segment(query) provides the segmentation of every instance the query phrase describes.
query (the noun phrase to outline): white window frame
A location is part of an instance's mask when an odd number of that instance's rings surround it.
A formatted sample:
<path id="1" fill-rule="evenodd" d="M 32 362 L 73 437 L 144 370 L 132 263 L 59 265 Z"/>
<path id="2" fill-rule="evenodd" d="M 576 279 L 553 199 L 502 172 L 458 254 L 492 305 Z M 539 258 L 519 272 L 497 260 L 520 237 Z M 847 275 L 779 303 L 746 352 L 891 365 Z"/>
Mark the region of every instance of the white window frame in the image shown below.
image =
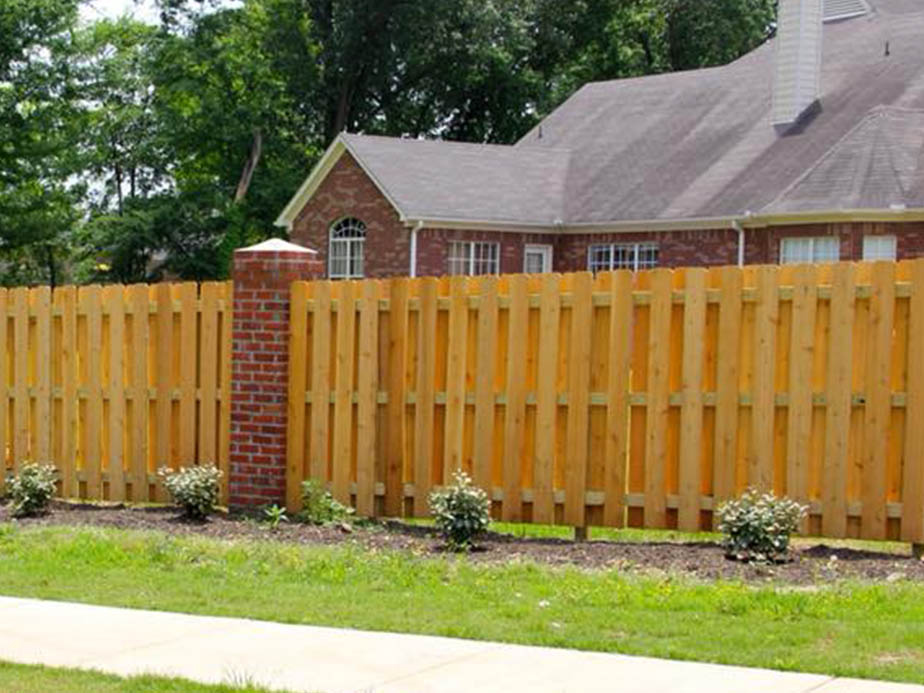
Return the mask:
<path id="1" fill-rule="evenodd" d="M 779 264 L 816 264 L 838 262 L 840 258 L 840 238 L 836 236 L 801 236 L 785 237 L 780 240 L 779 259 Z M 786 251 L 786 245 L 796 243 L 807 246 L 808 250 L 807 256 L 792 258 L 793 253 Z M 823 242 L 826 246 L 830 242 L 836 251 L 834 257 L 826 256 L 820 256 L 819 249 Z"/>
<path id="2" fill-rule="evenodd" d="M 488 241 L 472 241 L 450 240 L 447 250 L 447 274 L 451 276 L 472 276 L 495 275 L 500 274 L 500 243 Z M 454 256 L 454 249 L 465 248 L 464 257 Z M 464 271 L 454 271 L 461 262 Z M 486 271 L 482 271 L 486 262 L 491 264 Z M 486 258 L 484 251 L 488 251 Z"/>
<path id="3" fill-rule="evenodd" d="M 592 244 L 588 247 L 587 264 L 588 270 L 594 272 L 624 269 L 635 271 L 651 269 L 658 267 L 660 262 L 660 251 L 658 242 L 644 241 L 642 242 L 620 243 L 600 243 Z M 609 259 L 605 266 L 595 266 L 594 259 L 595 250 L 602 250 L 607 249 L 609 253 Z M 626 252 L 631 255 L 631 262 L 617 262 L 617 254 L 625 256 Z M 655 256 L 654 261 L 642 260 L 643 255 L 653 251 Z"/>
<path id="4" fill-rule="evenodd" d="M 895 235 L 883 234 L 872 234 L 863 236 L 862 260 L 868 261 L 897 260 L 897 238 Z M 891 245 L 889 251 L 883 255 L 881 245 Z"/>
<path id="5" fill-rule="evenodd" d="M 552 271 L 553 265 L 553 246 L 548 244 L 526 244 L 524 250 L 523 269 L 524 273 L 528 272 L 528 256 L 532 253 L 541 254 L 543 267 L 540 273 L 548 273 Z"/>
<path id="6" fill-rule="evenodd" d="M 329 231 L 328 266 L 328 279 L 360 279 L 364 278 L 365 261 L 364 252 L 367 230 L 366 224 L 356 217 L 344 217 L 331 224 Z M 337 257 L 338 260 L 345 260 L 346 272 L 334 272 L 335 247 L 341 247 L 345 248 L 345 254 Z M 336 235 L 347 231 L 360 231 L 362 235 Z M 354 264 L 358 258 L 359 270 L 353 271 Z"/>

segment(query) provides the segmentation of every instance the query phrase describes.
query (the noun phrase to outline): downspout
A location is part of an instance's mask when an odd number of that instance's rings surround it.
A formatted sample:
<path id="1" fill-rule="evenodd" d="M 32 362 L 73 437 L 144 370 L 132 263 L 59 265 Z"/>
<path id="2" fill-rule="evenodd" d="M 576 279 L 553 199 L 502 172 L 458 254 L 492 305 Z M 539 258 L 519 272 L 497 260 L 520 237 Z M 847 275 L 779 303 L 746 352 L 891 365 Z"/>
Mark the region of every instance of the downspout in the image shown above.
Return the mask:
<path id="1" fill-rule="evenodd" d="M 409 267 L 409 277 L 413 278 L 417 276 L 417 233 L 423 226 L 424 222 L 420 219 L 413 228 L 411 228 L 410 234 Z"/>
<path id="2" fill-rule="evenodd" d="M 745 252 L 745 234 L 743 228 L 738 220 L 733 220 L 730 227 L 737 232 L 738 236 L 737 259 L 737 264 L 740 268 L 744 266 Z"/>

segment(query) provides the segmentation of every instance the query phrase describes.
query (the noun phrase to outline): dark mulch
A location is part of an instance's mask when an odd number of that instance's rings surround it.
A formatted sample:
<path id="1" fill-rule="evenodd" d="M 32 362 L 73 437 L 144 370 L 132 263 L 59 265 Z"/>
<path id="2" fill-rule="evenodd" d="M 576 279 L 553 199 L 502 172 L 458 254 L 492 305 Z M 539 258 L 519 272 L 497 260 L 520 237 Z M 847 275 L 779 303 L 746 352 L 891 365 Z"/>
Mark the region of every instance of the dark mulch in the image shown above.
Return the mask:
<path id="1" fill-rule="evenodd" d="M 528 539 L 492 533 L 479 542 L 479 549 L 468 554 L 466 560 L 492 563 L 527 560 L 556 565 L 571 565 L 583 568 L 613 568 L 629 572 L 648 572 L 679 573 L 703 579 L 738 579 L 757 582 L 771 581 L 801 585 L 810 585 L 845 578 L 892 582 L 904 579 L 924 582 L 924 563 L 907 555 L 829 546 L 822 544 L 794 549 L 788 562 L 774 565 L 741 564 L 727 559 L 721 547 L 713 543 L 646 543 L 595 541 L 579 543 L 558 539 Z M 245 516 L 218 514 L 203 522 L 190 522 L 179 517 L 174 509 L 162 507 L 135 508 L 118 505 L 105 506 L 56 502 L 48 515 L 18 520 L 23 526 L 46 525 L 88 525 L 140 530 L 156 530 L 175 535 L 195 535 L 220 539 L 251 539 L 317 545 L 353 543 L 372 549 L 407 550 L 419 555 L 438 555 L 446 552 L 442 542 L 430 528 L 392 521 L 349 529 L 337 527 L 318 527 L 292 522 L 280 524 L 276 531 L 269 531 L 268 526 Z M 8 510 L 0 507 L 0 522 L 10 521 Z"/>

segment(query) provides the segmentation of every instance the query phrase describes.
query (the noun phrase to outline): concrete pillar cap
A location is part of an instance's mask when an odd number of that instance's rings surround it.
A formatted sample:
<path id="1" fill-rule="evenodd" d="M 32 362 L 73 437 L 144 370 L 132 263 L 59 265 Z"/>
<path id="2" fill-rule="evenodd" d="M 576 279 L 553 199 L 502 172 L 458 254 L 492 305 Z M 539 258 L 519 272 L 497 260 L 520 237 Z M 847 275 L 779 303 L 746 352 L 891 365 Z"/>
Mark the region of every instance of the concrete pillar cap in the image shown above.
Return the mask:
<path id="1" fill-rule="evenodd" d="M 316 250 L 308 248 L 277 238 L 273 238 L 245 248 L 238 249 L 234 252 L 296 252 L 313 254 L 317 254 Z"/>

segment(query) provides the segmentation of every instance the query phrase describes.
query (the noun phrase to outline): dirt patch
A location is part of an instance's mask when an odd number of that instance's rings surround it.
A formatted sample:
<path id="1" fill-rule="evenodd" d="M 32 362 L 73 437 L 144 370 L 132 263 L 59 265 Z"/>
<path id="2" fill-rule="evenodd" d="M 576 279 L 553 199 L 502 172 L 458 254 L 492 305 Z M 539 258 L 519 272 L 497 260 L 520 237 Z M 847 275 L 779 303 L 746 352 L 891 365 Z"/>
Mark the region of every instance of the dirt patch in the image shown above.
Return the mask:
<path id="1" fill-rule="evenodd" d="M 479 543 L 479 550 L 466 555 L 465 560 L 486 563 L 528 561 L 593 569 L 610 568 L 630 572 L 656 572 L 686 575 L 703 579 L 738 579 L 751 582 L 778 582 L 799 585 L 816 585 L 847 578 L 886 582 L 907 580 L 924 581 L 924 563 L 907 555 L 819 545 L 798 548 L 792 552 L 790 561 L 776 565 L 745 565 L 726 559 L 720 546 L 713 543 L 644 543 L 597 541 L 579 543 L 557 539 L 529 539 L 491 533 Z M 430 528 L 390 521 L 348 530 L 337 527 L 317 527 L 296 523 L 283 523 L 272 533 L 266 525 L 244 516 L 219 514 L 202 523 L 184 521 L 172 508 L 83 505 L 57 502 L 47 516 L 17 520 L 24 526 L 49 525 L 87 525 L 139 530 L 156 530 L 175 535 L 194 535 L 220 539 L 246 539 L 312 545 L 356 544 L 371 549 L 405 550 L 420 555 L 439 555 L 445 553 L 442 542 Z M 0 522 L 10 521 L 8 509 L 1 508 Z"/>

